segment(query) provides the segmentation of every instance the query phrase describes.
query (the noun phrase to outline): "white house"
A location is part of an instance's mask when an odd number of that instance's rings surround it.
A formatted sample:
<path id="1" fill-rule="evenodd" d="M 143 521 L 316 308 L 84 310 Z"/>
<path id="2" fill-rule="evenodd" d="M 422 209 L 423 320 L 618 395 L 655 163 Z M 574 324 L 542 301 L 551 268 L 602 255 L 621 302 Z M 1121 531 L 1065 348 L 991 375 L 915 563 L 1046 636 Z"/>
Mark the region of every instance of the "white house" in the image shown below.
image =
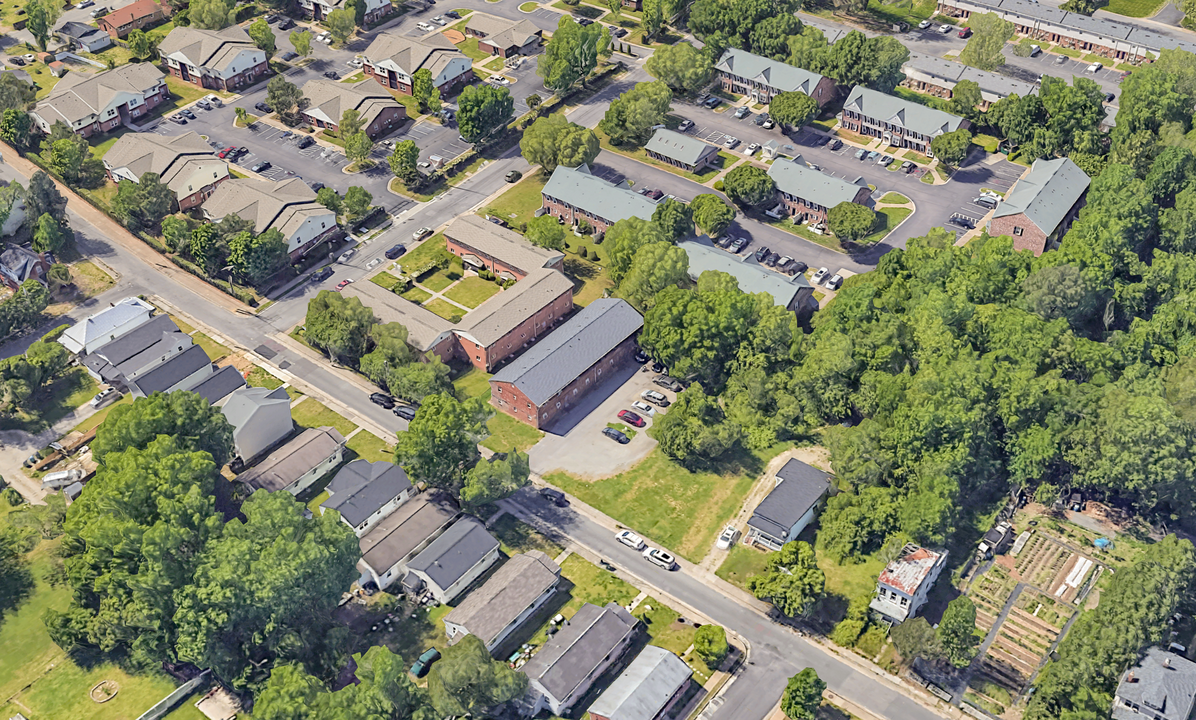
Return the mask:
<path id="1" fill-rule="evenodd" d="M 918 609 L 926 602 L 929 592 L 945 565 L 947 550 L 931 550 L 908 543 L 903 549 L 900 557 L 889 563 L 878 579 L 877 593 L 869 607 L 893 623 L 899 623 L 916 615 Z"/>
<path id="2" fill-rule="evenodd" d="M 748 527 L 745 543 L 750 544 L 755 543 L 772 550 L 778 550 L 786 543 L 795 539 L 815 516 L 830 488 L 829 475 L 795 459 L 790 459 L 776 474 L 776 485 L 760 503 L 747 523 Z"/>
<path id="3" fill-rule="evenodd" d="M 293 261 L 338 233 L 336 213 L 315 201 L 316 194 L 302 179 L 294 178 L 279 182 L 235 178 L 220 184 L 202 205 L 204 216 L 215 223 L 231 213 L 254 223 L 254 234 L 260 234 L 271 228 L 279 229 L 288 244 L 288 252 Z"/>
<path id="4" fill-rule="evenodd" d="M 259 387 L 246 387 L 233 392 L 223 403 L 220 410 L 233 428 L 235 455 L 247 463 L 288 436 L 294 428 L 290 407 L 291 400 L 284 387 L 279 387 L 272 390 Z"/>
<path id="5" fill-rule="evenodd" d="M 382 590 L 406 576 L 409 562 L 447 529 L 462 514 L 447 497 L 438 492 L 426 492 L 418 495 L 404 503 L 360 538 L 359 545 L 363 556 L 357 565 L 364 575 L 368 575 Z"/>
<path id="6" fill-rule="evenodd" d="M 71 352 L 81 356 L 91 352 L 147 322 L 155 309 L 151 304 L 136 297 L 128 297 L 89 317 L 64 331 L 58 341 Z"/>
<path id="7" fill-rule="evenodd" d="M 221 30 L 206 30 L 190 26 L 174 28 L 160 43 L 159 52 L 172 76 L 202 88 L 232 91 L 253 83 L 269 72 L 266 54 L 258 48 L 245 30 L 235 24 Z"/>
<path id="8" fill-rule="evenodd" d="M 476 635 L 492 654 L 513 631 L 534 614 L 555 592 L 559 584 L 560 566 L 543 552 L 534 550 L 511 558 L 480 587 L 474 590 L 443 619 L 449 644 L 454 644 L 467 635 Z"/>
<path id="9" fill-rule="evenodd" d="M 160 314 L 154 316 L 147 322 L 93 351 L 82 358 L 82 364 L 89 374 L 99 382 L 115 386 L 126 386 L 131 382 L 183 352 L 194 344 L 191 337 L 181 331 L 168 315 Z"/>
<path id="10" fill-rule="evenodd" d="M 410 574 L 418 578 L 437 601 L 445 604 L 449 603 L 500 559 L 499 541 L 488 532 L 480 521 L 470 516 L 465 516 L 451 526 L 411 560 L 408 566 Z M 419 584 L 409 578 L 404 580 L 405 588 L 418 589 Z"/>
<path id="11" fill-rule="evenodd" d="M 321 515 L 326 510 L 336 510 L 344 522 L 351 527 L 359 538 L 366 534 L 379 522 L 393 512 L 414 494 L 413 485 L 404 470 L 395 464 L 384 461 L 370 462 L 359 458 L 347 464 L 339 471 L 326 488 L 330 496 L 320 506 Z"/>
<path id="12" fill-rule="evenodd" d="M 284 491 L 297 495 L 341 462 L 343 455 L 345 439 L 335 428 L 325 426 L 317 428 L 310 428 L 274 451 L 256 466 L 238 476 L 237 481 L 245 485 L 251 490 L 263 489 L 272 492 Z"/>

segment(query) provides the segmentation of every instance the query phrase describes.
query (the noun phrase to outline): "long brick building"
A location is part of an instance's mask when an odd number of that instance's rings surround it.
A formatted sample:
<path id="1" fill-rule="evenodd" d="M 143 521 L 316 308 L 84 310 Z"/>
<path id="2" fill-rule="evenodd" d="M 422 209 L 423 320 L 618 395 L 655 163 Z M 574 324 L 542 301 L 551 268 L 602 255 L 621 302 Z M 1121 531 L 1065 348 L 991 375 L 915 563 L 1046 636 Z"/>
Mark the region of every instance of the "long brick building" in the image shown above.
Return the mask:
<path id="1" fill-rule="evenodd" d="M 1037 159 L 1029 172 L 1017 181 L 997 207 L 988 227 L 990 235 L 1008 235 L 1012 237 L 1015 250 L 1030 250 L 1036 257 L 1055 245 L 1071 226 L 1084 204 L 1091 178 L 1068 157 L 1050 160 Z"/>
<path id="2" fill-rule="evenodd" d="M 648 220 L 652 218 L 656 205 L 654 201 L 635 191 L 625 182 L 616 185 L 604 179 L 593 175 L 589 167 L 583 164 L 574 169 L 558 165 L 542 191 L 542 207 L 551 215 L 570 225 L 577 225 L 583 220 L 591 226 L 596 234 L 603 234 L 608 227 L 620 220 L 632 217 Z"/>

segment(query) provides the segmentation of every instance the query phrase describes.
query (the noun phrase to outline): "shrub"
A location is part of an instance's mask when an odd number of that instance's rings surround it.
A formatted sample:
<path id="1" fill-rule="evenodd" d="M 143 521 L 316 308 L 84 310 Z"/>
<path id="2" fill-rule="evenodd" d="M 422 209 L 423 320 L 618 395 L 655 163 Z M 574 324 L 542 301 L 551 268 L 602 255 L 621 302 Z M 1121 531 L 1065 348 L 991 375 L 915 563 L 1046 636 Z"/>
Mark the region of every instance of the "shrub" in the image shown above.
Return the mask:
<path id="1" fill-rule="evenodd" d="M 717 180 L 713 185 L 714 189 L 720 192 L 724 190 L 724 184 L 722 180 Z"/>
<path id="2" fill-rule="evenodd" d="M 581 258 L 586 258 L 587 256 L 587 248 L 584 246 L 582 246 L 579 251 L 578 253 Z"/>
<path id="3" fill-rule="evenodd" d="M 6 487 L 0 494 L 9 505 L 14 507 L 20 505 L 24 502 L 24 499 L 16 489 L 11 487 Z"/>
<path id="4" fill-rule="evenodd" d="M 864 629 L 864 622 L 859 620 L 846 619 L 836 625 L 830 637 L 833 642 L 839 646 L 849 648 L 854 646 L 859 638 Z"/>

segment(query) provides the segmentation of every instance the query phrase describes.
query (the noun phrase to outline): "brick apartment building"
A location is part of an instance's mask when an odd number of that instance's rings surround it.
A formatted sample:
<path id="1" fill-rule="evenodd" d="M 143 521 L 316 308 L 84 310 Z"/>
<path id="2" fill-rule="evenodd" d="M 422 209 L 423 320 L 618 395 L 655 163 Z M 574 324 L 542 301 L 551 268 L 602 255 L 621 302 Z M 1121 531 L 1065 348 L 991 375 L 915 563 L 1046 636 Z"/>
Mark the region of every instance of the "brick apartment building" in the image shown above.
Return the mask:
<path id="1" fill-rule="evenodd" d="M 729 48 L 722 55 L 715 67 L 720 84 L 725 91 L 750 96 L 753 101 L 766 104 L 780 92 L 801 92 L 815 100 L 820 108 L 837 97 L 837 85 L 832 79 L 804 69 L 734 48 Z"/>
<path id="2" fill-rule="evenodd" d="M 252 84 L 269 73 L 266 54 L 256 46 L 245 30 L 236 25 L 217 31 L 205 30 L 192 27 L 176 27 L 163 40 L 159 47 L 159 52 L 170 73 L 178 79 L 205 89 L 232 91 Z"/>
<path id="3" fill-rule="evenodd" d="M 164 136 L 153 133 L 129 133 L 121 137 L 103 157 L 103 164 L 110 179 L 116 183 L 127 180 L 137 183 L 146 172 L 156 173 L 174 194 L 178 209 L 185 211 L 201 205 L 221 183 L 230 178 L 228 164 L 216 156 L 212 148 L 196 132 L 188 132 L 178 136 Z"/>
<path id="4" fill-rule="evenodd" d="M 656 206 L 655 202 L 630 188 L 626 181 L 617 185 L 593 175 L 588 166 L 582 165 L 575 168 L 557 166 L 542 192 L 542 207 L 551 215 L 570 225 L 577 225 L 584 219 L 593 229 L 595 234 L 601 234 L 619 220 L 631 217 L 650 220 Z"/>
<path id="5" fill-rule="evenodd" d="M 344 8 L 346 0 L 298 0 L 305 17 L 319 21 L 324 19 L 334 10 Z M 364 25 L 370 25 L 375 23 L 391 14 L 395 11 L 395 5 L 389 0 L 365 0 Z"/>
<path id="6" fill-rule="evenodd" d="M 1068 158 L 1049 160 L 1037 159 L 1030 170 L 1015 183 L 996 209 L 988 225 L 990 236 L 1008 235 L 1013 238 L 1014 250 L 1029 250 L 1036 256 L 1055 246 L 1071 226 L 1085 202 L 1087 191 L 1091 181 L 1087 174 Z"/>
<path id="7" fill-rule="evenodd" d="M 473 12 L 468 17 L 464 29 L 464 35 L 478 39 L 478 47 L 480 51 L 499 57 L 506 58 L 522 54 L 530 54 L 538 48 L 542 40 L 542 31 L 528 20 L 515 21 L 480 12 Z"/>
<path id="8" fill-rule="evenodd" d="M 77 134 L 86 137 L 113 130 L 117 127 L 137 122 L 170 96 L 164 81 L 165 74 L 150 63 L 133 63 L 91 75 L 72 73 L 62 79 L 48 96 L 37 104 L 30 114 L 37 128 L 47 135 L 56 122 L 63 122 Z"/>
<path id="9" fill-rule="evenodd" d="M 931 141 L 939 135 L 968 128 L 970 124 L 966 119 L 907 100 L 855 85 L 845 102 L 841 117 L 841 125 L 850 131 L 869 137 L 879 137 L 889 146 L 912 149 L 924 155 L 929 153 Z"/>
<path id="10" fill-rule="evenodd" d="M 353 109 L 358 111 L 363 131 L 372 139 L 388 134 L 399 127 L 407 118 L 406 109 L 388 92 L 367 80 L 349 84 L 332 80 L 314 79 L 307 82 L 302 88 L 303 96 L 309 102 L 302 112 L 304 119 L 315 127 L 338 131 L 341 118 L 346 110 Z"/>
<path id="11" fill-rule="evenodd" d="M 643 318 L 624 300 L 604 298 L 595 301 L 577 313 L 567 322 L 494 375 L 490 380 L 492 391 L 491 402 L 501 411 L 536 428 L 543 429 L 575 406 L 590 392 L 625 365 L 634 362 L 636 336 L 643 325 Z"/>
<path id="12" fill-rule="evenodd" d="M 144 30 L 161 22 L 171 14 L 169 8 L 159 4 L 153 0 L 137 0 L 136 2 L 114 11 L 97 19 L 97 24 L 100 29 L 108 33 L 111 38 L 124 38 L 134 30 Z"/>
<path id="13" fill-rule="evenodd" d="M 428 69 L 432 76 L 434 85 L 444 99 L 458 91 L 473 78 L 472 61 L 439 33 L 420 38 L 409 37 L 387 33 L 378 36 L 367 48 L 363 56 L 363 70 L 365 74 L 384 86 L 406 95 L 412 95 L 413 74 L 421 69 Z"/>
<path id="14" fill-rule="evenodd" d="M 444 232 L 447 250 L 462 258 L 465 265 L 475 269 L 485 269 L 505 279 L 520 280 L 536 269 L 547 268 L 563 271 L 564 253 L 538 247 L 529 243 L 520 234 L 489 222 L 471 213 L 457 218 Z"/>
<path id="15" fill-rule="evenodd" d="M 946 99 L 952 98 L 955 85 L 965 80 L 977 82 L 981 93 L 981 102 L 975 107 L 984 113 L 993 103 L 1015 94 L 1021 97 L 1037 94 L 1038 88 L 1036 84 L 1019 81 L 1000 74 L 983 71 L 955 62 L 934 56 L 912 53 L 902 68 L 906 78 L 900 85 L 915 91 Z"/>
<path id="16" fill-rule="evenodd" d="M 718 156 L 718 148 L 693 136 L 662 128 L 656 131 L 644 147 L 646 154 L 653 159 L 696 174 L 706 169 Z"/>
<path id="17" fill-rule="evenodd" d="M 799 154 L 792 162 L 779 157 L 769 168 L 768 174 L 774 181 L 782 204 L 795 223 L 825 223 L 828 210 L 842 202 L 849 202 L 865 205 L 872 191 L 861 176 L 852 182 L 809 168 Z"/>

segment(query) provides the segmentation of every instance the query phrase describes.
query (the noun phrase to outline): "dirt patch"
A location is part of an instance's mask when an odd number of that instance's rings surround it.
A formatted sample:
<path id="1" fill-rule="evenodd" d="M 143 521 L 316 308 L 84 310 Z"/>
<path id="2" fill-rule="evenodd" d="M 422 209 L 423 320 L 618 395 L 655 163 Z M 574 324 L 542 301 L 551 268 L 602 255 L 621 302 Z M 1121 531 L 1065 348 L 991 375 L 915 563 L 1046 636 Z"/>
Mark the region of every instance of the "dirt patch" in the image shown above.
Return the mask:
<path id="1" fill-rule="evenodd" d="M 218 367 L 231 366 L 237 369 L 243 375 L 254 368 L 255 364 L 251 360 L 240 354 L 235 354 L 226 356 L 216 363 Z"/>
<path id="2" fill-rule="evenodd" d="M 459 43 L 463 42 L 467 39 L 464 34 L 458 30 L 454 29 L 447 29 L 441 33 L 449 42 L 455 45 Z"/>

